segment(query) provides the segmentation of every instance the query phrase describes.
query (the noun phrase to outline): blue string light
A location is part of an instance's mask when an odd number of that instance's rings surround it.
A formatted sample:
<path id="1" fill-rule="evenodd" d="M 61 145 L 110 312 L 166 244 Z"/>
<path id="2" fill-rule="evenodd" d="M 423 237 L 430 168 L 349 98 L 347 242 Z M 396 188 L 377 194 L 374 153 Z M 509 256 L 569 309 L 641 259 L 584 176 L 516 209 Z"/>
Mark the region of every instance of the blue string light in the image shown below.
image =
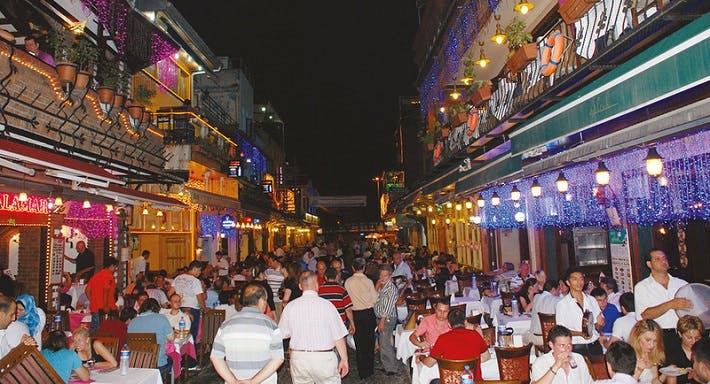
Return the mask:
<path id="1" fill-rule="evenodd" d="M 541 227 L 548 226 L 566 227 L 587 226 L 610 226 L 607 209 L 615 208 L 624 222 L 642 225 L 699 219 L 710 222 L 710 131 L 703 131 L 688 136 L 659 143 L 656 147 L 659 154 L 663 157 L 664 168 L 662 177 L 654 178 L 648 176 L 644 161 L 648 148 L 637 148 L 602 159 L 611 171 L 610 185 L 603 187 L 597 186 L 594 175 L 597 165 L 596 161 L 578 164 L 562 169 L 569 183 L 569 191 L 564 194 L 558 192 L 555 183 L 559 170 L 536 176 L 543 191 L 540 198 L 533 198 L 530 191 L 532 177 L 515 182 L 523 197 L 518 204 L 509 199 L 513 183 L 487 188 L 479 193 L 488 202 L 481 212 L 481 226 L 488 228 L 519 228 L 527 226 Z M 501 204 L 496 208 L 490 204 L 491 196 L 495 191 L 501 198 Z M 523 222 L 515 221 L 515 214 L 521 212 L 526 215 Z"/>

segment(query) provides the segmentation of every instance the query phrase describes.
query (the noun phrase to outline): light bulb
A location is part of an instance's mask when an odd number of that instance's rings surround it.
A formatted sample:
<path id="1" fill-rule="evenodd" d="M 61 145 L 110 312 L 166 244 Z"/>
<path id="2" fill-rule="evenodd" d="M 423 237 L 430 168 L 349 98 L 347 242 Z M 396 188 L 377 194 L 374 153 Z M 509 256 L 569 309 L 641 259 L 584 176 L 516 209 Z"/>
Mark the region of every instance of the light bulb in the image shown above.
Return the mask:
<path id="1" fill-rule="evenodd" d="M 83 203 L 82 207 L 85 209 L 87 209 L 91 208 L 91 204 L 88 199 L 86 200 L 84 200 Z"/>
<path id="2" fill-rule="evenodd" d="M 451 221 L 448 217 L 447 219 L 446 217 L 445 222 L 447 225 L 451 223 Z"/>
<path id="3" fill-rule="evenodd" d="M 656 147 L 652 147 L 648 149 L 648 153 L 645 159 L 647 173 L 652 177 L 658 177 L 662 174 L 663 168 L 663 159 L 658 153 Z"/>
<path id="4" fill-rule="evenodd" d="M 605 186 L 609 184 L 610 180 L 610 171 L 605 165 L 603 161 L 600 161 L 597 169 L 595 172 L 595 179 L 598 185 Z"/>
<path id="5" fill-rule="evenodd" d="M 149 213 L 148 209 L 147 208 L 143 208 L 142 213 L 142 215 L 148 215 Z"/>
<path id="6" fill-rule="evenodd" d="M 529 9 L 527 6 L 528 5 L 525 5 L 521 6 L 520 10 L 521 14 L 525 15 L 526 14 L 528 13 Z"/>
<path id="7" fill-rule="evenodd" d="M 164 215 L 162 211 L 160 209 L 158 212 L 157 210 L 156 216 L 159 217 L 163 217 Z"/>
<path id="8" fill-rule="evenodd" d="M 472 209 L 472 202 L 468 201 L 466 201 L 465 204 L 465 208 L 468 209 Z"/>
<path id="9" fill-rule="evenodd" d="M 525 220 L 525 214 L 522 212 L 516 212 L 514 215 L 514 220 L 515 218 L 516 222 L 524 222 Z"/>
<path id="10" fill-rule="evenodd" d="M 500 198 L 496 192 L 494 192 L 491 198 L 491 204 L 494 206 L 498 206 L 500 203 Z"/>
<path id="11" fill-rule="evenodd" d="M 452 204 L 451 202 L 447 202 L 446 205 L 446 207 L 447 209 L 451 209 L 453 205 Z"/>
<path id="12" fill-rule="evenodd" d="M 22 193 L 21 191 L 18 198 L 20 202 L 26 202 L 28 201 L 28 197 L 27 193 L 23 191 Z"/>
<path id="13" fill-rule="evenodd" d="M 521 191 L 514 185 L 511 191 L 511 200 L 516 202 L 520 200 L 521 198 Z"/>
<path id="14" fill-rule="evenodd" d="M 558 192 L 562 193 L 566 193 L 567 192 L 569 188 L 569 184 L 563 173 L 564 172 L 560 172 L 557 179 L 555 181 Z"/>
<path id="15" fill-rule="evenodd" d="M 471 217 L 471 221 L 475 224 L 480 224 L 482 220 L 480 216 L 476 215 Z"/>
<path id="16" fill-rule="evenodd" d="M 480 195 L 477 200 L 477 204 L 479 208 L 481 208 L 485 207 L 485 201 Z"/>
<path id="17" fill-rule="evenodd" d="M 432 219 L 431 222 L 432 225 L 435 225 L 436 223 L 436 219 Z"/>
<path id="18" fill-rule="evenodd" d="M 113 211 L 113 205 L 111 204 L 107 204 L 105 205 L 106 211 L 106 212 L 110 212 Z"/>
<path id="19" fill-rule="evenodd" d="M 462 204 L 458 203 L 455 206 L 455 210 L 457 211 L 461 211 L 463 207 Z"/>
<path id="20" fill-rule="evenodd" d="M 433 205 L 432 207 L 431 205 L 427 207 L 427 211 L 431 213 L 432 211 L 433 213 Z"/>
<path id="21" fill-rule="evenodd" d="M 537 198 L 541 196 L 542 192 L 542 188 L 540 184 L 538 183 L 537 178 L 534 178 L 531 187 L 531 195 L 535 198 Z"/>
<path id="22" fill-rule="evenodd" d="M 63 199 L 59 196 L 57 196 L 54 201 L 54 206 L 57 207 L 63 205 Z"/>

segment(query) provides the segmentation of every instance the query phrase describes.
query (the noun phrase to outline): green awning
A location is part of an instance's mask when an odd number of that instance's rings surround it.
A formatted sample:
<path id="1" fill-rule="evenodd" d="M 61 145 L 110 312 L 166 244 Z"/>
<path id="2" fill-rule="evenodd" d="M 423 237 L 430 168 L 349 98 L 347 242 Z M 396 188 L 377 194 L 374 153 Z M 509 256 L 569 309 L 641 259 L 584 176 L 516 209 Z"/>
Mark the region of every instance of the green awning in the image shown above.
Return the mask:
<path id="1" fill-rule="evenodd" d="M 460 174 L 458 170 L 458 165 L 457 165 L 450 168 L 445 171 L 440 173 L 442 176 L 438 178 L 433 180 L 427 184 L 423 186 L 422 190 L 422 194 L 427 195 L 441 190 L 451 184 L 456 182 L 459 178 Z"/>
<path id="2" fill-rule="evenodd" d="M 702 17 L 687 25 L 611 71 L 595 80 L 551 109 L 543 113 L 536 119 L 512 133 L 512 154 L 517 155 L 561 137 L 569 135 L 605 121 L 625 114 L 672 95 L 684 89 L 710 82 L 710 13 Z"/>
<path id="3" fill-rule="evenodd" d="M 462 194 L 477 189 L 495 181 L 512 176 L 520 171 L 522 167 L 522 161 L 520 155 L 512 157 L 507 153 L 477 168 L 473 169 L 465 175 L 460 178 L 456 185 L 455 194 Z"/>

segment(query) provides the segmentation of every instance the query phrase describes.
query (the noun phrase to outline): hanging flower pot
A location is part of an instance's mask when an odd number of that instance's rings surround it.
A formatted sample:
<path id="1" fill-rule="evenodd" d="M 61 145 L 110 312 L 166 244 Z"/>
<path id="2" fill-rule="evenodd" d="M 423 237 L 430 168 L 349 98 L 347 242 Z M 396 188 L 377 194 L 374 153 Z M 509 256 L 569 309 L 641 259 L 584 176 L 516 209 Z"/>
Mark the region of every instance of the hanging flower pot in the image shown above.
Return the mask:
<path id="1" fill-rule="evenodd" d="M 451 117 L 451 123 L 452 127 L 457 127 L 463 124 L 467 121 L 468 115 L 467 117 L 467 112 L 463 111 L 465 112 L 459 112 L 455 114 Z"/>
<path id="2" fill-rule="evenodd" d="M 473 105 L 477 106 L 489 100 L 491 96 L 491 86 L 490 82 L 486 82 L 483 84 L 479 84 L 480 88 L 474 85 L 470 94 L 469 100 Z"/>
<path id="3" fill-rule="evenodd" d="M 57 62 L 56 65 L 56 70 L 58 75 L 58 79 L 61 85 L 64 86 L 70 84 L 74 84 L 76 80 L 77 74 L 77 65 L 73 63 L 67 62 Z"/>
<path id="4" fill-rule="evenodd" d="M 144 108 L 145 107 L 140 104 L 131 102 L 127 107 L 129 115 L 134 119 L 141 121 L 142 121 L 144 112 Z"/>
<path id="5" fill-rule="evenodd" d="M 144 108 L 144 109 L 141 120 L 142 123 L 146 123 L 150 121 L 152 117 L 152 112 L 148 109 Z"/>
<path id="6" fill-rule="evenodd" d="M 444 138 L 448 138 L 448 137 L 450 134 L 450 128 L 448 127 L 443 127 L 441 130 L 441 137 Z"/>
<path id="7" fill-rule="evenodd" d="M 113 87 L 105 86 L 100 86 L 97 90 L 98 97 L 100 102 L 104 104 L 109 104 L 113 103 L 114 100 L 115 90 Z"/>
<path id="8" fill-rule="evenodd" d="M 506 64 L 506 68 L 513 74 L 521 72 L 528 64 L 536 59 L 538 50 L 536 43 L 529 43 L 524 45 L 515 51 L 515 53 L 511 56 Z"/>
<path id="9" fill-rule="evenodd" d="M 569 25 L 573 24 L 585 15 L 599 0 L 559 0 L 559 7 L 558 11 L 561 16 L 565 22 Z"/>
<path id="10" fill-rule="evenodd" d="M 75 89 L 79 89 L 81 90 L 85 89 L 88 84 L 90 80 L 91 74 L 90 72 L 85 71 L 81 70 L 83 71 L 79 71 L 76 78 Z"/>
<path id="11" fill-rule="evenodd" d="M 119 109 L 123 107 L 125 99 L 125 97 L 123 94 L 115 93 L 114 95 L 113 108 L 115 109 Z"/>

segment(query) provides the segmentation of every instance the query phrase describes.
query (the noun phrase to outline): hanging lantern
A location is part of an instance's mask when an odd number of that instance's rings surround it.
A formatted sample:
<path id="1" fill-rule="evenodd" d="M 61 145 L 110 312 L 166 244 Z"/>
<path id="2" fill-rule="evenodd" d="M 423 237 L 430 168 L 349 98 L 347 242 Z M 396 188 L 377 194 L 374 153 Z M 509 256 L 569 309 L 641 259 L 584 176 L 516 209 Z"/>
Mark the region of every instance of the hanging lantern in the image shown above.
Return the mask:
<path id="1" fill-rule="evenodd" d="M 558 177 L 555 182 L 558 192 L 562 193 L 566 193 L 569 189 L 569 185 L 568 181 L 565 177 L 563 172 L 561 171 L 558 176 Z"/>
<path id="2" fill-rule="evenodd" d="M 663 168 L 663 159 L 658 153 L 656 147 L 649 148 L 648 153 L 645 159 L 646 169 L 649 176 L 654 177 L 658 177 L 662 174 Z"/>
<path id="3" fill-rule="evenodd" d="M 519 201 L 521 198 L 521 191 L 516 187 L 518 186 L 514 185 L 511 191 L 511 200 L 515 202 Z"/>
<path id="4" fill-rule="evenodd" d="M 600 161 L 597 169 L 595 172 L 595 177 L 596 183 L 602 186 L 605 186 L 609 184 L 610 180 L 610 172 L 603 161 Z"/>

